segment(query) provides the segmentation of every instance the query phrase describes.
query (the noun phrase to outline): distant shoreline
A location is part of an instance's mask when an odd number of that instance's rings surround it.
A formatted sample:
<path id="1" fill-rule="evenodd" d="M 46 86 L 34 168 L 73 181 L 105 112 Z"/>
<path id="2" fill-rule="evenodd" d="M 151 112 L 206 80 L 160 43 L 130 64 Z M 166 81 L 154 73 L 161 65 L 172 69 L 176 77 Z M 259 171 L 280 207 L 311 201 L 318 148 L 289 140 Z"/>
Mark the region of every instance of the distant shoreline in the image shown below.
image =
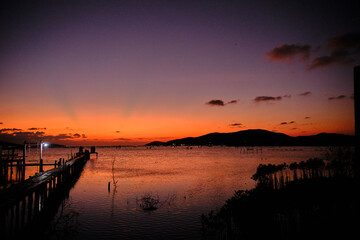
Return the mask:
<path id="1" fill-rule="evenodd" d="M 321 133 L 316 135 L 292 137 L 285 134 L 259 129 L 252 129 L 229 133 L 212 133 L 197 137 L 190 137 L 168 141 L 166 142 L 155 141 L 147 144 L 144 146 L 217 146 L 221 145 L 228 146 L 342 146 L 351 146 L 355 145 L 355 136 L 331 133 Z"/>

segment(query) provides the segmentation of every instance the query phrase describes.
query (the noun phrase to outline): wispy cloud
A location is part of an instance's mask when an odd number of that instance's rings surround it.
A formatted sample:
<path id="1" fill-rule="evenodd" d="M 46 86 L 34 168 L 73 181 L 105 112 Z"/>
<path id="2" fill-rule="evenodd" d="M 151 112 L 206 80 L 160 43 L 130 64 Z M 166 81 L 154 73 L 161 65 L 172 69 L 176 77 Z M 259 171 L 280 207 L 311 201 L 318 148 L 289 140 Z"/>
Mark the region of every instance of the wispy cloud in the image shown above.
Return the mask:
<path id="1" fill-rule="evenodd" d="M 281 122 L 280 125 L 284 125 L 293 124 L 295 123 L 295 121 L 291 121 L 289 122 Z"/>
<path id="2" fill-rule="evenodd" d="M 46 130 L 46 128 L 41 128 L 31 127 L 33 128 L 29 128 L 26 130 L 33 131 L 42 130 Z"/>
<path id="3" fill-rule="evenodd" d="M 287 62 L 292 62 L 297 58 L 303 61 L 307 60 L 310 56 L 311 46 L 306 44 L 307 45 L 293 44 L 284 44 L 274 48 L 270 51 L 265 54 L 268 59 L 272 61 Z"/>
<path id="4" fill-rule="evenodd" d="M 229 124 L 230 127 L 242 128 L 245 126 L 241 123 L 236 122 L 236 123 Z"/>
<path id="5" fill-rule="evenodd" d="M 340 96 L 333 97 L 329 97 L 328 100 L 339 100 L 344 99 L 347 97 L 344 95 L 338 95 Z"/>
<path id="6" fill-rule="evenodd" d="M 307 61 L 310 57 L 311 53 L 317 52 L 318 49 L 325 49 L 325 54 L 313 58 L 309 64 L 307 64 L 306 68 L 308 71 L 333 65 L 347 65 L 351 64 L 355 61 L 355 57 L 359 56 L 360 50 L 360 33 L 347 33 L 337 36 L 328 38 L 325 44 L 325 48 L 321 48 L 320 46 L 314 47 L 307 44 L 283 44 L 274 48 L 270 51 L 265 53 L 265 55 L 270 61 L 287 62 L 292 62 L 296 59 L 299 59 L 301 61 Z"/>
<path id="7" fill-rule="evenodd" d="M 327 56 L 323 56 L 315 58 L 312 61 L 307 67 L 306 69 L 310 71 L 311 70 L 328 66 L 333 64 L 342 65 L 346 65 L 350 64 L 354 62 L 354 60 L 349 54 L 347 51 L 334 51 L 336 52 L 332 52 L 331 55 Z"/>
<path id="8" fill-rule="evenodd" d="M 22 129 L 14 128 L 2 128 L 1 130 L 0 128 L 0 132 L 18 132 L 22 131 Z"/>
<path id="9" fill-rule="evenodd" d="M 282 97 L 280 96 L 275 97 L 271 96 L 258 96 L 253 100 L 256 102 L 262 102 L 277 101 L 282 100 Z"/>
<path id="10" fill-rule="evenodd" d="M 333 37 L 327 39 L 326 48 L 331 51 L 329 55 L 321 56 L 313 59 L 311 63 L 307 66 L 307 70 L 311 70 L 324 67 L 331 65 L 347 65 L 352 63 L 355 61 L 353 57 L 360 52 L 360 33 L 348 33 Z"/>
<path id="11" fill-rule="evenodd" d="M 208 105 L 213 106 L 224 106 L 230 104 L 235 104 L 239 101 L 237 100 L 232 100 L 225 103 L 223 100 L 217 99 L 213 99 L 215 100 L 210 100 L 210 101 L 205 103 Z"/>
<path id="12" fill-rule="evenodd" d="M 311 92 L 309 91 L 304 92 L 297 95 L 301 96 L 307 96 L 311 94 Z"/>
<path id="13" fill-rule="evenodd" d="M 237 100 L 232 100 L 226 103 L 227 104 L 235 104 L 239 101 Z"/>

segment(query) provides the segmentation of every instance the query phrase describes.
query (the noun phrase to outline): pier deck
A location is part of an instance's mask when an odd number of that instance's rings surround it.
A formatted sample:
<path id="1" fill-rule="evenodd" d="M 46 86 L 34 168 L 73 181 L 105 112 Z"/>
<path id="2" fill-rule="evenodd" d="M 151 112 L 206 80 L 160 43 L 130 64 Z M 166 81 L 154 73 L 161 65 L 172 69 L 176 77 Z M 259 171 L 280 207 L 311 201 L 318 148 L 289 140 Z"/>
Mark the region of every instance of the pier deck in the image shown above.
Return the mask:
<path id="1" fill-rule="evenodd" d="M 0 191 L 0 231 L 6 239 L 15 239 L 27 232 L 31 228 L 35 226 L 41 219 L 42 214 L 47 214 L 49 207 L 53 207 L 54 203 L 64 189 L 67 189 L 71 185 L 80 174 L 90 155 L 88 151 L 84 153 L 78 153 L 76 157 L 65 162 L 65 160 L 62 165 L 58 165 L 54 168 L 37 174 L 22 182 Z"/>

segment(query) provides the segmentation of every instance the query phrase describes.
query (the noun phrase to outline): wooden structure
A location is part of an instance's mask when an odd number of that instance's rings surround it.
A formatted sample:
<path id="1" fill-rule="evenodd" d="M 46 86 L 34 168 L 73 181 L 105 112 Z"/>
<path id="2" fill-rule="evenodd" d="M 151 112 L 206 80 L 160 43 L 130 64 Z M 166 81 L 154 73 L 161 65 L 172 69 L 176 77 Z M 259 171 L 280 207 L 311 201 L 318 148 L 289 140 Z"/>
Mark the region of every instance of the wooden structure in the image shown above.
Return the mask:
<path id="1" fill-rule="evenodd" d="M 90 151 L 90 156 L 92 154 L 96 154 L 96 158 L 98 158 L 98 152 L 96 152 L 95 147 L 96 146 L 91 146 Z"/>
<path id="2" fill-rule="evenodd" d="M 59 161 L 55 168 L 39 173 L 32 177 L 20 183 L 0 191 L 0 228 L 1 238 L 10 239 L 16 239 L 24 236 L 30 232 L 34 232 L 34 228 L 38 227 L 40 222 L 44 222 L 44 215 L 49 215 L 50 212 L 56 212 L 58 207 L 55 203 L 59 201 L 64 193 L 64 189 L 70 189 L 79 176 L 90 155 L 88 151 L 77 153 L 74 158 L 67 161 Z M 49 209 L 57 209 L 51 211 Z"/>

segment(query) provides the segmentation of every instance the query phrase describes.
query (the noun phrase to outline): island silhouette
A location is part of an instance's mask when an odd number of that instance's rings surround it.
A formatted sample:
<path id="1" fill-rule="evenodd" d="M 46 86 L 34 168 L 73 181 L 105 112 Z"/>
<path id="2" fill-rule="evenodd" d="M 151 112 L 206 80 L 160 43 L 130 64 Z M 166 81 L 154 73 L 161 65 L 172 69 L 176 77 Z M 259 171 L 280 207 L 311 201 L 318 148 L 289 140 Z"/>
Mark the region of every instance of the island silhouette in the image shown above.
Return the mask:
<path id="1" fill-rule="evenodd" d="M 217 146 L 221 145 L 228 146 L 341 146 L 349 146 L 355 144 L 355 136 L 333 133 L 321 133 L 316 135 L 292 137 L 283 133 L 273 132 L 260 129 L 248 129 L 248 130 L 226 133 L 211 133 L 197 137 L 188 137 L 164 142 L 156 141 L 146 144 L 146 146 L 179 146 L 184 145 L 189 146 L 193 145 L 206 146 Z"/>

